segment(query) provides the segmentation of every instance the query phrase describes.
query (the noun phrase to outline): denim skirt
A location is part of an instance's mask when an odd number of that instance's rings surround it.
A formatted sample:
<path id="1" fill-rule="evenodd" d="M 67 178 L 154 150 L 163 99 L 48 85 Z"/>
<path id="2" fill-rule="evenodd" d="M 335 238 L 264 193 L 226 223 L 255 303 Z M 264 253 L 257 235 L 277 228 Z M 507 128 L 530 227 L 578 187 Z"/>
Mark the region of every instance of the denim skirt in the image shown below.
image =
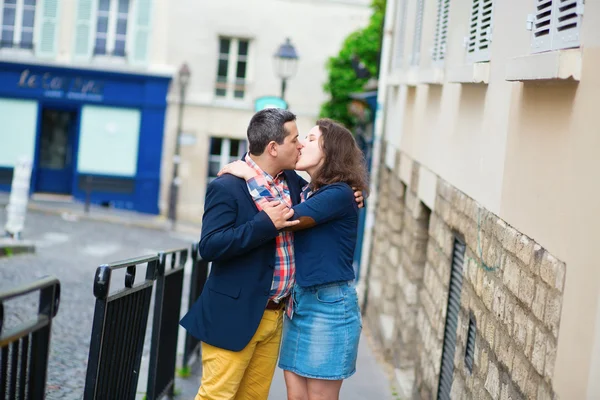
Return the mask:
<path id="1" fill-rule="evenodd" d="M 347 378 L 355 373 L 357 355 L 362 323 L 355 286 L 353 281 L 320 285 L 306 288 L 295 286 L 292 293 L 293 309 L 291 318 L 285 317 L 279 364 L 281 369 L 293 372 L 303 377 L 328 380 L 339 380 Z"/>

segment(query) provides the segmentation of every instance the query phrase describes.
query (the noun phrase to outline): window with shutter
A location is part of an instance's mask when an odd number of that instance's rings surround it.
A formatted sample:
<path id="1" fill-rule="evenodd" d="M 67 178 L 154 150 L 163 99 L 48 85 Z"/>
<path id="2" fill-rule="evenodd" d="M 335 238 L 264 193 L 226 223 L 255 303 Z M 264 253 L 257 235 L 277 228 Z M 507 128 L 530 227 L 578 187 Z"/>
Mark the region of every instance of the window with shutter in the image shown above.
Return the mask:
<path id="1" fill-rule="evenodd" d="M 454 362 L 458 322 L 458 316 L 460 308 L 460 300 L 462 288 L 463 272 L 463 268 L 466 245 L 462 239 L 456 237 L 454 242 L 449 290 L 445 325 L 443 346 L 437 398 L 441 400 L 450 400 L 450 393 L 452 384 L 454 368 Z"/>
<path id="2" fill-rule="evenodd" d="M 449 16 L 450 0 L 438 0 L 436 23 L 434 41 L 434 45 L 432 51 L 432 60 L 435 65 L 441 65 L 445 59 L 447 40 Z"/>
<path id="3" fill-rule="evenodd" d="M 401 68 L 402 66 L 404 51 L 404 42 L 406 19 L 406 12 L 407 0 L 399 0 L 398 5 L 396 25 L 395 32 L 395 44 L 393 64 L 393 68 Z"/>
<path id="4" fill-rule="evenodd" d="M 531 42 L 532 53 L 537 53 L 554 50 L 580 47 L 580 34 L 584 4 L 583 0 L 536 0 L 536 5 L 535 14 L 528 16 L 528 25 L 532 32 L 532 44 Z"/>
<path id="5" fill-rule="evenodd" d="M 473 62 L 490 61 L 490 48 L 492 29 L 493 7 L 493 0 L 473 0 L 469 28 L 469 34 L 466 40 L 467 52 L 467 60 Z"/>
<path id="6" fill-rule="evenodd" d="M 551 35 L 552 31 L 551 27 L 552 23 L 553 5 L 552 0 L 536 0 L 536 10 L 533 23 L 532 32 L 533 36 L 532 41 L 532 52 L 538 52 L 549 51 L 551 48 Z"/>
<path id="7" fill-rule="evenodd" d="M 417 0 L 417 4 L 415 21 L 415 25 L 413 39 L 413 44 L 411 57 L 410 61 L 411 65 L 418 65 L 420 60 L 420 53 L 422 33 L 422 28 L 424 9 L 424 0 Z"/>
<path id="8" fill-rule="evenodd" d="M 57 36 L 59 8 L 59 0 L 44 0 L 41 5 L 41 18 L 39 19 L 38 28 L 37 41 L 35 49 L 37 57 L 52 58 L 56 55 L 57 41 Z"/>
<path id="9" fill-rule="evenodd" d="M 555 22 L 553 26 L 554 29 L 552 41 L 552 47 L 554 50 L 578 47 L 580 46 L 580 30 L 583 12 L 583 0 L 555 0 L 555 11 L 554 9 Z"/>
<path id="10" fill-rule="evenodd" d="M 94 33 L 96 29 L 96 20 L 97 0 L 78 0 L 76 16 L 75 31 L 74 58 L 81 59 L 89 59 L 92 54 L 92 45 L 94 38 Z"/>

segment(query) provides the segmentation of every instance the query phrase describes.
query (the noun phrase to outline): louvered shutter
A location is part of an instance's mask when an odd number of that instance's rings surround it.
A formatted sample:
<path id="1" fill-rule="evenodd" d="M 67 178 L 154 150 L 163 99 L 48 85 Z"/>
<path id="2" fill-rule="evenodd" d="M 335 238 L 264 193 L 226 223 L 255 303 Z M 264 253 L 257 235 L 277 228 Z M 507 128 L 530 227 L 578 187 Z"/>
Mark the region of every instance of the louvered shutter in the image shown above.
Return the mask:
<path id="1" fill-rule="evenodd" d="M 406 21 L 406 0 L 399 0 L 397 14 L 396 26 L 395 45 L 393 65 L 394 68 L 401 68 L 402 66 L 404 51 L 404 37 Z"/>
<path id="2" fill-rule="evenodd" d="M 437 398 L 440 400 L 450 400 L 450 394 L 453 377 L 458 321 L 458 317 L 460 308 L 460 300 L 462 288 L 464 258 L 466 246 L 464 242 L 459 238 L 455 238 L 453 252 L 451 272 L 445 326 L 443 347 Z"/>
<path id="3" fill-rule="evenodd" d="M 582 20 L 583 8 L 583 0 L 554 0 L 553 18 L 552 49 L 554 50 L 578 47 L 580 46 L 580 29 Z"/>
<path id="4" fill-rule="evenodd" d="M 130 62 L 133 64 L 143 65 L 147 63 L 149 47 L 152 6 L 152 0 L 139 0 L 136 2 L 134 26 L 132 41 L 130 48 Z"/>
<path id="5" fill-rule="evenodd" d="M 532 19 L 532 53 L 536 53 L 548 51 L 579 47 L 583 10 L 583 0 L 536 0 L 536 11 Z"/>
<path id="6" fill-rule="evenodd" d="M 424 8 L 424 0 L 417 0 L 417 5 L 415 22 L 415 26 L 413 38 L 413 45 L 411 59 L 411 65 L 418 65 L 420 60 L 420 56 L 422 32 L 422 28 Z"/>
<path id="7" fill-rule="evenodd" d="M 37 42 L 35 46 L 35 50 L 36 56 L 43 58 L 55 58 L 57 47 L 59 7 L 59 0 L 45 0 L 39 3 L 37 12 L 39 13 L 39 17 L 37 21 Z"/>
<path id="8" fill-rule="evenodd" d="M 467 60 L 473 62 L 490 61 L 490 49 L 492 29 L 493 11 L 493 0 L 473 0 L 469 29 L 469 34 L 467 38 Z"/>
<path id="9" fill-rule="evenodd" d="M 448 29 L 450 0 L 438 0 L 437 14 L 434 41 L 434 46 L 432 50 L 432 59 L 435 65 L 441 65 L 445 58 L 447 41 Z"/>
<path id="10" fill-rule="evenodd" d="M 553 5 L 553 0 L 535 0 L 536 4 L 536 11 L 534 16 L 532 32 L 532 53 L 542 52 L 551 50 L 552 38 Z"/>
<path id="11" fill-rule="evenodd" d="M 92 57 L 93 43 L 95 39 L 96 20 L 97 4 L 97 0 L 78 0 L 77 10 L 76 14 L 75 31 L 74 58 L 87 60 Z"/>

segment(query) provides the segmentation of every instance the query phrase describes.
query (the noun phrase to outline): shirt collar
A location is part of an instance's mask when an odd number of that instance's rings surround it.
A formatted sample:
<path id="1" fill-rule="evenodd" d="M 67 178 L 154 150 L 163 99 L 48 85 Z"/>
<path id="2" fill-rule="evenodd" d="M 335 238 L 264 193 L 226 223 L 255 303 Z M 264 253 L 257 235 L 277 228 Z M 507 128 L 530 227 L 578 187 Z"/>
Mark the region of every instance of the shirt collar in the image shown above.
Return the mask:
<path id="1" fill-rule="evenodd" d="M 251 158 L 249 153 L 246 153 L 246 155 L 244 158 L 245 162 L 256 171 L 257 174 L 261 174 L 265 176 L 267 178 L 273 181 L 278 181 L 283 178 L 283 170 L 278 173 L 275 177 L 273 177 L 262 169 L 255 161 Z"/>

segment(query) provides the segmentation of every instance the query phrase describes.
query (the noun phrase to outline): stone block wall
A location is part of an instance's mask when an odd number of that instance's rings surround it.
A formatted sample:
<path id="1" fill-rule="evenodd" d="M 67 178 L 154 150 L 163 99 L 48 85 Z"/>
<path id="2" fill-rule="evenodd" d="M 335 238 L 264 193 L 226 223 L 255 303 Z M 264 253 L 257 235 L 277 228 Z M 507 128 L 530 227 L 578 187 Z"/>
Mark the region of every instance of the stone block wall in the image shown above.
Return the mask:
<path id="1" fill-rule="evenodd" d="M 367 322 L 385 352 L 388 361 L 394 364 L 404 398 L 435 399 L 437 395 L 443 346 L 450 277 L 455 236 L 460 237 L 466 243 L 451 395 L 451 399 L 555 399 L 552 386 L 566 266 L 532 239 L 518 231 L 457 189 L 439 178 L 433 212 L 424 206 L 417 195 L 419 165 L 414 161 L 411 182 L 402 182 L 398 177 L 399 165 L 392 169 L 382 166 L 370 269 Z M 465 366 L 465 352 L 470 315 L 475 321 L 475 350 L 472 372 Z"/>

